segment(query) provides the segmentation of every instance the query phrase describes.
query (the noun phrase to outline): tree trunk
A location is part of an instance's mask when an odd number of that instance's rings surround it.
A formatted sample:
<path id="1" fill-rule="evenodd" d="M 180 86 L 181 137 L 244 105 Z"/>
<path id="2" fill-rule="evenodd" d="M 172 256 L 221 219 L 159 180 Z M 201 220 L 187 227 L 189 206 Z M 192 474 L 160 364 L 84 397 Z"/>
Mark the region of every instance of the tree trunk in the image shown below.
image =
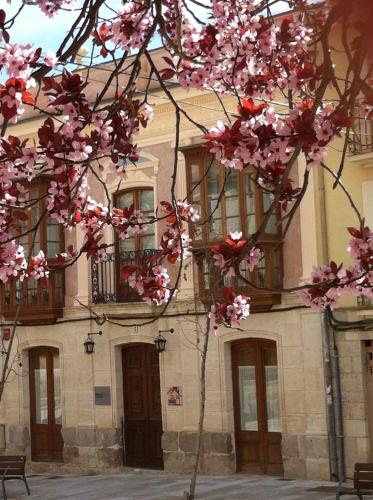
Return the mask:
<path id="1" fill-rule="evenodd" d="M 205 412 L 206 390 L 206 366 L 209 338 L 210 319 L 207 315 L 206 326 L 204 337 L 203 348 L 201 354 L 202 360 L 201 364 L 200 385 L 200 408 L 198 428 L 197 443 L 196 457 L 191 479 L 189 495 L 186 500 L 195 500 L 195 493 L 196 483 L 202 447 L 203 437 L 203 431 Z"/>

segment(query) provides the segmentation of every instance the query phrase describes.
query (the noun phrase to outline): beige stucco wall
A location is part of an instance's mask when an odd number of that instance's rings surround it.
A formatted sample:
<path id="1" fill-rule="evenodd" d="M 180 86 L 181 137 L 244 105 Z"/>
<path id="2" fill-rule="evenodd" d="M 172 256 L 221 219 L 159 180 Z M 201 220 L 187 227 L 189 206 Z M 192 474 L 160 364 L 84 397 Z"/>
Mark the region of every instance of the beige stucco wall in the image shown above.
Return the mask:
<path id="1" fill-rule="evenodd" d="M 167 334 L 167 349 L 160 357 L 163 430 L 167 432 L 196 433 L 199 413 L 199 392 L 200 354 L 197 348 L 197 338 L 203 335 L 204 317 L 197 321 L 192 316 L 157 320 L 154 324 L 141 327 L 137 333 L 133 328 L 123 328 L 108 324 L 102 326 L 103 336 L 95 338 L 96 346 L 95 355 L 84 354 L 83 343 L 89 331 L 97 331 L 97 325 L 87 321 L 40 327 L 19 327 L 20 350 L 24 363 L 18 376 L 13 378 L 7 388 L 0 418 L 6 423 L 8 451 L 24 451 L 27 439 L 19 441 L 29 424 L 27 348 L 39 345 L 56 346 L 60 351 L 62 385 L 63 429 L 118 429 L 123 412 L 122 368 L 120 350 L 123 345 L 135 342 L 152 342 L 158 329 L 175 328 L 175 334 Z M 252 315 L 242 326 L 244 331 L 225 330 L 216 336 L 211 336 L 208 357 L 205 432 L 230 434 L 234 448 L 234 430 L 230 345 L 232 341 L 244 338 L 265 338 L 277 341 L 284 467 L 286 477 L 329 478 L 321 351 L 320 316 L 309 312 L 290 311 Z M 82 466 L 103 466 L 95 454 L 95 446 L 79 445 L 79 457 L 74 461 Z M 93 386 L 111 386 L 112 404 L 106 407 L 94 405 Z M 183 393 L 183 406 L 168 406 L 166 402 L 167 387 L 181 384 Z M 96 308 L 97 314 L 102 310 L 113 313 L 129 311 L 140 315 L 146 306 L 132 304 L 130 308 L 126 305 Z M 234 471 L 234 449 L 231 456 L 217 459 L 215 471 Z M 180 470 L 180 459 L 166 454 L 165 466 L 169 470 Z M 84 316 L 86 311 L 73 308 L 66 312 L 65 318 Z M 180 302 L 169 310 L 173 313 L 184 311 L 187 304 Z"/>

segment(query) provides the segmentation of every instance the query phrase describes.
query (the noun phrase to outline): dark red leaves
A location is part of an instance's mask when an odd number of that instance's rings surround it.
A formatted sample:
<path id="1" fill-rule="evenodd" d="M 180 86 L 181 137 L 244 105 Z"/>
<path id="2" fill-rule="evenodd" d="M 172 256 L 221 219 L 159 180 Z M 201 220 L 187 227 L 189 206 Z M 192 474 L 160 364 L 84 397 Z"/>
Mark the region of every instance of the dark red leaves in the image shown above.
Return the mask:
<path id="1" fill-rule="evenodd" d="M 247 99 L 243 98 L 241 102 L 241 105 L 238 106 L 238 110 L 243 117 L 245 118 L 249 118 L 253 116 L 257 116 L 261 114 L 263 110 L 267 108 L 267 105 L 264 103 L 257 105 L 255 105 L 253 100 L 251 99 Z"/>
<path id="2" fill-rule="evenodd" d="M 362 233 L 358 229 L 351 227 L 347 227 L 348 232 L 355 238 L 357 238 L 361 239 L 362 237 Z"/>

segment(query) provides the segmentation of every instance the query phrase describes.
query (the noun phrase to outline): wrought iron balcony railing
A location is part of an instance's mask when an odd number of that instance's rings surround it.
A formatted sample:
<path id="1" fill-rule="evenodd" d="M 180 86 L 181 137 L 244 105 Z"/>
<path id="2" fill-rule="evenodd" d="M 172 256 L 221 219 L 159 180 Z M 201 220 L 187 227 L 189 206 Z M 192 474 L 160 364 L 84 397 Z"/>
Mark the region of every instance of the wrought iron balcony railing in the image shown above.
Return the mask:
<path id="1" fill-rule="evenodd" d="M 373 151 L 373 119 L 365 119 L 365 112 L 359 108 L 357 108 L 355 114 L 356 118 L 355 122 L 350 131 L 349 137 L 348 148 L 350 154 L 361 154 L 368 153 Z"/>
<path id="2" fill-rule="evenodd" d="M 126 283 L 120 281 L 121 269 L 125 266 L 137 266 L 159 251 L 155 249 L 145 249 L 147 250 L 108 253 L 105 260 L 98 263 L 91 259 L 91 275 L 92 297 L 92 302 L 96 304 L 118 303 L 137 302 L 142 301 L 137 292 Z"/>

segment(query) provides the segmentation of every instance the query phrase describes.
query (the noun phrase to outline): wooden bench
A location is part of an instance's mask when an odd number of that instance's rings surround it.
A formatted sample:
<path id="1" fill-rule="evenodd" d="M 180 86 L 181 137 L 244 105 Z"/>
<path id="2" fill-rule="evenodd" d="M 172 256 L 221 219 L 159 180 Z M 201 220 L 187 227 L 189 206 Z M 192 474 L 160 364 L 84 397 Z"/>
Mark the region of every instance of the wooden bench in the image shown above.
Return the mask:
<path id="1" fill-rule="evenodd" d="M 26 478 L 25 474 L 25 470 L 26 456 L 7 456 L 3 455 L 5 456 L 0 456 L 0 472 L 2 485 L 3 495 L 4 500 L 7 500 L 5 485 L 5 480 L 19 479 L 23 481 L 26 487 L 28 495 L 31 495 L 30 490 Z"/>
<path id="2" fill-rule="evenodd" d="M 347 477 L 339 483 L 337 490 L 336 497 L 337 500 L 343 495 L 356 495 L 361 500 L 363 500 L 364 495 L 373 495 L 373 463 L 356 463 L 354 469 L 354 477 L 352 478 Z M 353 480 L 353 485 L 349 486 L 344 486 L 343 483 L 345 483 L 345 479 L 349 479 Z"/>

